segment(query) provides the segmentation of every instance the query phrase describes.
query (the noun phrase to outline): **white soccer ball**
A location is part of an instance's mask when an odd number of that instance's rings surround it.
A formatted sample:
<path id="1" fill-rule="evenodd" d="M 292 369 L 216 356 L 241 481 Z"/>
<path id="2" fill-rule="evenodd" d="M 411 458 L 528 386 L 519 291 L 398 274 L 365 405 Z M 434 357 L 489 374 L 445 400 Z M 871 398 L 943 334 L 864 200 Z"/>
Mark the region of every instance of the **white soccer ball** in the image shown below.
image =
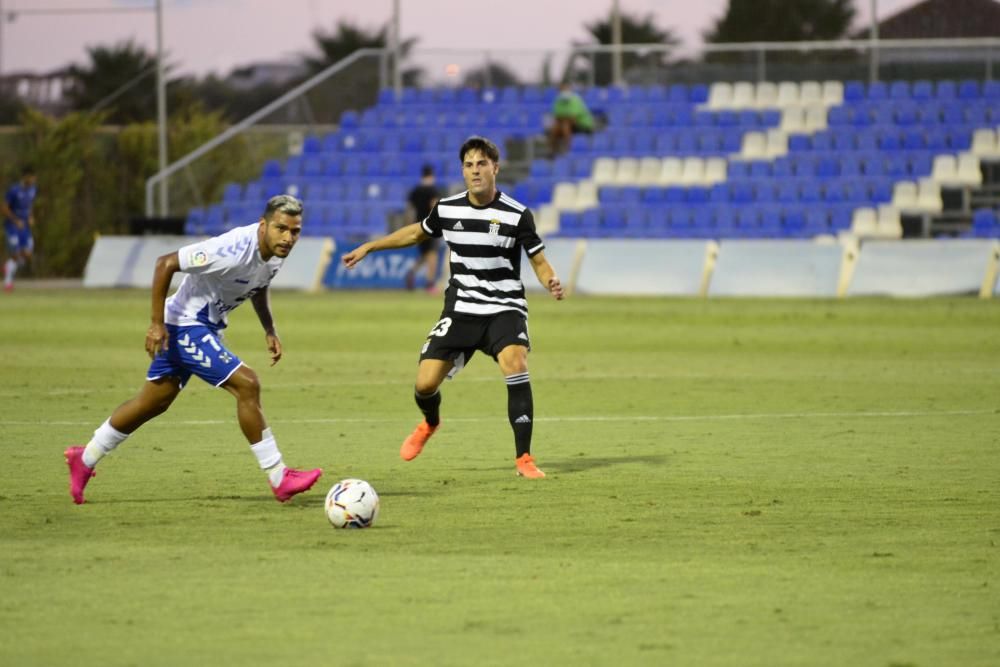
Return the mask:
<path id="1" fill-rule="evenodd" d="M 325 504 L 325 510 L 327 517 L 332 525 L 337 528 L 364 528 L 371 527 L 378 517 L 380 501 L 376 491 L 368 482 L 358 479 L 345 479 L 340 481 L 331 488 L 326 497 Z"/>

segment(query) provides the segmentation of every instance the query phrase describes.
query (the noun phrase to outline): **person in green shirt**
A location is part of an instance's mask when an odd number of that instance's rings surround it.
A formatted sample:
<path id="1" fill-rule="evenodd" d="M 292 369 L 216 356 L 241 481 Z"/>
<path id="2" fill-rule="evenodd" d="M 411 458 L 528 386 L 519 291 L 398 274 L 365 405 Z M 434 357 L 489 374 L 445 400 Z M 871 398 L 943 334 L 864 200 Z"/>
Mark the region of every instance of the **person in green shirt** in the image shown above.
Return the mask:
<path id="1" fill-rule="evenodd" d="M 592 114 L 583 100 L 572 88 L 567 82 L 560 87 L 560 91 L 553 103 L 552 112 L 553 120 L 549 130 L 549 146 L 550 152 L 553 157 L 568 150 L 571 136 L 575 133 L 591 133 L 594 128 L 594 120 Z"/>

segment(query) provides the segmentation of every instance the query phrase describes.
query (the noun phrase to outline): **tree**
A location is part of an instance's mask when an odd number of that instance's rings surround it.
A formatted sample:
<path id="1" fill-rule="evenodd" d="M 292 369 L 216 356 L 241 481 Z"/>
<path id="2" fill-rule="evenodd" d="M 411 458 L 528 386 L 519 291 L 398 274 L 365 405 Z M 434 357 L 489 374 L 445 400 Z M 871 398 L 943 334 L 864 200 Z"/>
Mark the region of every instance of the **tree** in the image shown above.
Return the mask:
<path id="1" fill-rule="evenodd" d="M 704 33 L 704 40 L 711 43 L 785 41 L 833 40 L 846 36 L 855 15 L 854 0 L 729 0 L 725 14 L 717 20 L 712 28 Z"/>
<path id="2" fill-rule="evenodd" d="M 658 28 L 651 13 L 641 17 L 631 15 L 626 12 L 620 12 L 621 44 L 657 44 L 668 48 L 643 54 L 635 51 L 622 51 L 622 68 L 626 79 L 642 78 L 642 70 L 652 71 L 666 66 L 671 50 L 680 44 L 680 39 L 669 29 Z M 612 45 L 612 14 L 607 17 L 585 25 L 586 29 L 600 45 Z M 600 85 L 607 85 L 612 82 L 612 56 L 606 52 L 595 55 L 594 62 L 595 84 Z"/>
<path id="3" fill-rule="evenodd" d="M 319 109 L 326 116 L 333 116 L 324 120 L 335 122 L 344 109 L 361 109 L 372 105 L 376 100 L 380 78 L 380 60 L 376 57 L 367 57 L 355 62 L 309 94 L 308 103 L 316 117 Z M 313 75 L 346 58 L 360 49 L 366 48 L 381 49 L 387 46 L 387 27 L 375 31 L 363 28 L 346 21 L 339 21 L 333 31 L 315 30 L 312 34 L 318 53 L 305 53 L 302 57 L 306 69 Z M 417 85 L 424 74 L 420 68 L 409 68 L 402 71 L 402 81 L 405 86 Z M 401 60 L 405 62 L 407 56 L 417 42 L 416 38 L 401 39 L 400 46 Z"/>
<path id="4" fill-rule="evenodd" d="M 154 118 L 156 114 L 156 59 L 130 40 L 111 47 L 103 46 L 88 47 L 89 64 L 82 66 L 74 65 L 69 70 L 74 82 L 68 96 L 74 111 L 89 111 L 99 107 L 107 111 L 108 122 L 120 124 Z"/>

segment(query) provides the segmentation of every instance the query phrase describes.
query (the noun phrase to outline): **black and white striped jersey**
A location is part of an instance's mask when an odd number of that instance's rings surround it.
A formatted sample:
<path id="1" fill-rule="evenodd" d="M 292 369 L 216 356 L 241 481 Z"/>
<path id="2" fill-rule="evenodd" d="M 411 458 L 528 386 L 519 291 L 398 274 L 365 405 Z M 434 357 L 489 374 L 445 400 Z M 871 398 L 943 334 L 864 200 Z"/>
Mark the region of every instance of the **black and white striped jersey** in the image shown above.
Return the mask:
<path id="1" fill-rule="evenodd" d="M 450 264 L 451 275 L 445 299 L 446 310 L 474 316 L 487 316 L 512 309 L 527 317 L 528 311 L 524 288 L 520 278 L 521 249 L 531 258 L 545 247 L 536 231 L 533 215 L 529 209 L 504 193 L 498 191 L 493 201 L 484 207 L 471 204 L 467 192 L 441 199 L 421 225 L 424 232 L 433 237 L 444 237 L 451 251 Z"/>

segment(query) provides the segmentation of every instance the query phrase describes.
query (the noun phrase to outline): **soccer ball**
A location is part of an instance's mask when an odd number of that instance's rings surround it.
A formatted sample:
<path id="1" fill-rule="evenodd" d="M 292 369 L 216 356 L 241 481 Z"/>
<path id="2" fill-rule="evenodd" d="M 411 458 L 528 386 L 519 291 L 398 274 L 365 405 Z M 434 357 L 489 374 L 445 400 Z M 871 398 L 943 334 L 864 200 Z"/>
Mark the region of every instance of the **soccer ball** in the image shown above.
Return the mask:
<path id="1" fill-rule="evenodd" d="M 335 484 L 327 494 L 325 502 L 325 510 L 327 517 L 332 525 L 337 528 L 367 528 L 374 524 L 378 516 L 380 502 L 377 494 L 373 487 L 366 481 L 358 479 L 344 479 Z"/>

